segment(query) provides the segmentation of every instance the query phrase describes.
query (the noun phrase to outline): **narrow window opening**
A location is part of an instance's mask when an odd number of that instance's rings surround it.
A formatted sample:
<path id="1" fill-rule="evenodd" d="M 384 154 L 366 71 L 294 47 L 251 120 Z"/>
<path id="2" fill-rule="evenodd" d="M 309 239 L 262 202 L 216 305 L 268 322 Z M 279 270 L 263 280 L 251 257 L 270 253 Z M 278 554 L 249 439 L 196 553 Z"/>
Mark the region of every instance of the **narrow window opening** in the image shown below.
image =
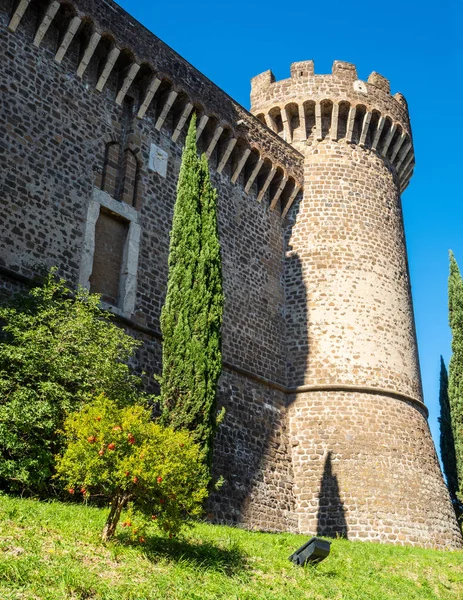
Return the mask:
<path id="1" fill-rule="evenodd" d="M 135 207 L 135 202 L 137 190 L 138 172 L 138 166 L 136 158 L 131 149 L 127 149 L 124 154 L 122 170 L 123 175 L 121 200 L 131 206 Z"/>
<path id="2" fill-rule="evenodd" d="M 315 128 L 315 102 L 311 101 L 306 101 L 303 106 L 305 116 L 306 128 L 306 139 L 312 136 Z"/>
<path id="3" fill-rule="evenodd" d="M 119 143 L 113 142 L 106 146 L 102 180 L 102 190 L 107 192 L 110 196 L 115 197 L 117 188 L 118 180 L 119 165 L 120 147 Z"/>
<path id="4" fill-rule="evenodd" d="M 95 226 L 95 246 L 92 273 L 89 280 L 91 293 L 100 293 L 102 300 L 115 306 L 119 306 L 121 274 L 124 252 L 129 225 L 127 221 L 114 214 L 102 209 Z"/>

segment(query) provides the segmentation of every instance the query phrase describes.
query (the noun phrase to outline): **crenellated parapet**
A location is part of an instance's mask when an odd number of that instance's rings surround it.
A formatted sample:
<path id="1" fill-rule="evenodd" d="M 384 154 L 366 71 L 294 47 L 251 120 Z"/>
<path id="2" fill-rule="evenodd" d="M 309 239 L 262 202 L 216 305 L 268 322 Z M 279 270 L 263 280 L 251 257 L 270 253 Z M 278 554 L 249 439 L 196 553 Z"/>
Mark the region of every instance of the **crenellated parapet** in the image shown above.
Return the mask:
<path id="1" fill-rule="evenodd" d="M 334 61 L 331 74 L 315 75 L 313 61 L 304 61 L 291 64 L 291 77 L 277 82 L 271 70 L 254 77 L 251 84 L 251 111 L 274 132 L 303 152 L 305 146 L 327 139 L 336 141 L 343 139 L 350 144 L 357 144 L 375 152 L 385 159 L 398 175 L 401 192 L 408 185 L 415 164 L 412 137 L 406 100 L 401 93 L 391 95 L 389 81 L 377 72 L 371 73 L 366 82 L 358 79 L 356 67 L 348 62 Z"/>
<path id="2" fill-rule="evenodd" d="M 33 13 L 36 25 L 32 43 L 37 48 L 45 46 L 44 41 L 52 29 L 59 32 L 53 58 L 65 69 L 70 65 L 66 61 L 67 56 L 77 49 L 79 58 L 74 73 L 86 86 L 91 86 L 102 95 L 111 96 L 116 105 L 122 106 L 127 99 L 134 101 L 136 118 L 151 120 L 154 129 L 168 135 L 175 143 L 185 135 L 189 118 L 194 111 L 198 115 L 197 136 L 200 148 L 211 161 L 211 167 L 219 173 L 228 174 L 232 183 L 241 183 L 246 193 L 254 192 L 259 201 L 266 200 L 272 210 L 278 208 L 284 217 L 302 186 L 303 176 L 302 157 L 297 150 L 284 142 L 276 133 L 272 133 L 247 111 L 165 44 L 112 2 L 92 0 L 48 0 L 20 0 L 13 4 L 7 22 L 7 29 L 13 33 L 21 31 L 21 22 Z M 116 86 L 111 87 L 110 82 L 116 80 Z"/>

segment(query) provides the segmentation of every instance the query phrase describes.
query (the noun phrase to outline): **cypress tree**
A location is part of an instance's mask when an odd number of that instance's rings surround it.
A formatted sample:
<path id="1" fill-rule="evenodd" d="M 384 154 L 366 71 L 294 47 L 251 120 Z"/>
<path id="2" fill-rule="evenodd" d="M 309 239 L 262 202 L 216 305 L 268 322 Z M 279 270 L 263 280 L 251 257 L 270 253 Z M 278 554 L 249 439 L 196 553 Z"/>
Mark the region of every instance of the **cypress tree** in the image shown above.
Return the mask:
<path id="1" fill-rule="evenodd" d="M 211 183 L 206 157 L 198 158 L 196 144 L 196 118 L 192 117 L 182 157 L 170 242 L 168 285 L 166 298 L 161 315 L 161 329 L 163 337 L 163 368 L 160 380 L 162 417 L 163 422 L 177 429 L 183 428 L 192 431 L 196 440 L 203 447 L 205 460 L 209 465 L 212 457 L 212 443 L 217 423 L 216 412 L 216 389 L 222 366 L 221 345 L 221 329 L 223 301 L 220 247 L 217 226 L 217 194 Z"/>
<path id="2" fill-rule="evenodd" d="M 450 406 L 448 391 L 448 374 L 442 355 L 441 357 L 439 401 L 440 405 L 440 415 L 439 419 L 440 429 L 440 449 L 444 472 L 446 477 L 448 488 L 451 496 L 455 499 L 458 488 L 458 480 L 456 462 L 454 437 L 452 429 Z"/>
<path id="3" fill-rule="evenodd" d="M 449 321 L 452 334 L 452 355 L 449 366 L 449 381 L 448 390 L 451 422 L 455 449 L 457 480 L 456 484 L 457 494 L 461 497 L 463 490 L 463 281 L 454 255 L 450 251 L 450 270 L 448 290 L 449 302 Z"/>

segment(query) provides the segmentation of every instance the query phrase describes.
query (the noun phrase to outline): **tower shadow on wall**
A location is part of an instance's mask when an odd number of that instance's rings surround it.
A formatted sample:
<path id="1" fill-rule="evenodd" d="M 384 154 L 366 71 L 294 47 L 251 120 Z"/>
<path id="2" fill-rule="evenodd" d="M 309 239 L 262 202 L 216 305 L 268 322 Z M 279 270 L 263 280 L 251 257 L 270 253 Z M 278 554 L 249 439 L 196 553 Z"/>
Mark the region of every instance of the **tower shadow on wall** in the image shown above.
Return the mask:
<path id="1" fill-rule="evenodd" d="M 297 252 L 293 250 L 292 242 L 293 230 L 299 214 L 302 198 L 298 197 L 289 211 L 284 235 L 286 254 L 284 264 L 285 310 L 286 367 L 286 384 L 289 388 L 293 388 L 304 385 L 309 351 L 308 320 L 308 293 L 304 279 L 303 268 L 303 262 Z M 296 398 L 292 395 L 287 397 L 287 405 L 291 404 Z"/>
<path id="2" fill-rule="evenodd" d="M 293 228 L 296 223 L 300 207 L 299 203 L 289 214 L 288 225 L 286 231 L 286 244 L 287 252 L 285 262 L 286 314 L 286 344 L 287 384 L 289 388 L 296 388 L 307 384 L 307 366 L 310 349 L 308 326 L 310 316 L 309 312 L 311 303 L 310 292 L 306 285 L 306 280 L 304 276 L 304 259 L 292 247 Z M 340 488 L 337 476 L 333 473 L 332 460 L 332 453 L 329 449 L 323 467 L 323 473 L 319 484 L 317 522 L 317 535 L 329 537 L 343 537 L 347 539 L 348 530 L 343 503 L 340 496 Z M 308 491 L 316 497 L 317 476 L 310 480 Z M 297 400 L 297 395 L 291 395 L 287 397 L 287 407 Z M 317 470 L 322 466 L 314 464 L 313 469 Z"/>
<path id="3" fill-rule="evenodd" d="M 211 493 L 207 507 L 209 519 L 214 522 L 236 525 L 248 525 L 261 530 L 292 530 L 296 528 L 295 501 L 293 494 L 293 472 L 286 414 L 289 395 L 284 391 L 288 386 L 288 340 L 290 340 L 291 386 L 304 371 L 308 347 L 306 290 L 302 275 L 302 264 L 297 254 L 292 252 L 288 242 L 298 212 L 300 199 L 296 198 L 286 221 L 280 223 L 281 247 L 275 249 L 275 240 L 270 238 L 270 230 L 265 229 L 261 239 L 262 247 L 259 254 L 264 262 L 273 260 L 273 268 L 278 264 L 281 299 L 276 306 L 274 296 L 265 297 L 265 285 L 259 286 L 262 303 L 253 307 L 254 314 L 259 309 L 258 317 L 279 330 L 281 345 L 274 372 L 263 370 L 258 335 L 252 341 L 255 345 L 252 353 L 259 360 L 249 360 L 245 365 L 247 370 L 277 384 L 272 386 L 260 379 L 240 376 L 225 362 L 219 384 L 219 405 L 225 407 L 225 418 L 216 435 L 213 476 L 224 476 L 225 482 L 220 489 Z M 240 226 L 231 231 L 237 242 L 223 248 L 224 267 L 232 274 L 241 264 L 234 248 L 244 248 L 247 253 L 246 223 L 252 224 L 257 218 L 246 203 Z M 227 212 L 229 204 L 222 202 L 219 195 L 219 234 L 229 227 L 230 216 Z M 254 276 L 245 254 L 242 258 L 247 266 L 248 278 Z M 242 353 L 246 356 L 248 340 L 243 339 Z M 235 294 L 236 284 L 229 291 L 229 303 Z M 240 366 L 240 359 L 232 356 L 230 361 Z M 281 249 L 287 254 L 283 262 Z M 287 309 L 287 302 L 291 302 L 291 310 Z M 224 281 L 228 274 L 224 270 Z"/>
<path id="4" fill-rule="evenodd" d="M 317 535 L 328 537 L 341 537 L 348 538 L 347 534 L 348 530 L 345 515 L 345 510 L 340 495 L 340 490 L 337 478 L 332 469 L 332 454 L 330 450 L 326 457 L 323 474 L 320 484 L 319 499 L 319 505 L 317 517 Z"/>

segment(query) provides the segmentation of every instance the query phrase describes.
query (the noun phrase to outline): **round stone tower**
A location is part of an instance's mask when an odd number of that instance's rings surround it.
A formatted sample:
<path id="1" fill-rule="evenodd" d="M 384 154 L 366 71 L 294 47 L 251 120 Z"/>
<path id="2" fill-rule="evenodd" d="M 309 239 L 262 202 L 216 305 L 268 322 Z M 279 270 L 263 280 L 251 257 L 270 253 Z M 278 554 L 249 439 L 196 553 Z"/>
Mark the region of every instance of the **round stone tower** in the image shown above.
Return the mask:
<path id="1" fill-rule="evenodd" d="M 461 547 L 462 541 L 439 466 L 427 421 L 427 410 L 423 403 L 400 195 L 409 182 L 415 161 L 407 105 L 401 93 L 391 96 L 388 80 L 373 72 L 366 82 L 358 80 L 355 65 L 336 60 L 330 75 L 315 75 L 312 61 L 292 63 L 290 79 L 276 82 L 271 70 L 252 79 L 251 112 L 304 155 L 304 191 L 300 202 L 295 202 L 287 216 L 286 295 L 287 361 L 288 386 L 295 392 L 289 397 L 288 414 L 295 487 L 296 509 L 301 532 L 445 548 Z"/>

